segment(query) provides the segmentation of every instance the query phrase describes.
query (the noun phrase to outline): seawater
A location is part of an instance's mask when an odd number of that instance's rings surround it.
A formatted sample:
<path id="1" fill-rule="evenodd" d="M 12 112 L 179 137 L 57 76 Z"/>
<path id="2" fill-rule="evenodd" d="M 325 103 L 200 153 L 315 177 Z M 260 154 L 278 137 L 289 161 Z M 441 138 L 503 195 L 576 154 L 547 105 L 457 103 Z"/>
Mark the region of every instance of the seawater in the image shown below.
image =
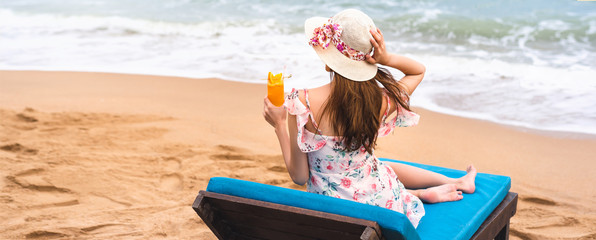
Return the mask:
<path id="1" fill-rule="evenodd" d="M 444 113 L 487 120 L 499 123 L 545 130 L 566 131 L 596 134 L 596 2 L 527 0 L 479 1 L 464 0 L 444 1 L 378 1 L 371 3 L 344 0 L 329 2 L 317 1 L 159 0 L 30 0 L 14 1 L 0 0 L 0 69 L 61 70 L 114 72 L 193 77 L 215 77 L 242 82 L 265 83 L 266 72 L 285 69 L 294 76 L 286 81 L 286 89 L 320 86 L 329 82 L 329 78 L 316 54 L 308 46 L 303 31 L 303 21 L 310 16 L 329 17 L 345 8 L 357 8 L 369 14 L 384 33 L 388 49 L 392 52 L 409 56 L 425 64 L 427 71 L 425 79 L 413 95 L 411 104 Z M 392 71 L 399 78 L 401 73 Z"/>

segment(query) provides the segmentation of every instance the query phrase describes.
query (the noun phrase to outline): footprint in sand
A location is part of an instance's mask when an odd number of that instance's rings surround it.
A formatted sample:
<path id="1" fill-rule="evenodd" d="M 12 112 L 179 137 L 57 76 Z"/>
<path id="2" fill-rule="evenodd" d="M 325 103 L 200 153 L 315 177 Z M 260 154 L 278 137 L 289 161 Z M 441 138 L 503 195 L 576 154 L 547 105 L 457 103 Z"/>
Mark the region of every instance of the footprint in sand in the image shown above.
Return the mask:
<path id="1" fill-rule="evenodd" d="M 249 161 L 254 160 L 254 156 L 249 154 L 247 154 L 248 150 L 242 148 L 226 145 L 216 145 L 215 150 L 219 153 L 210 155 L 210 158 L 214 160 L 242 160 Z"/>
<path id="2" fill-rule="evenodd" d="M 240 154 L 227 152 L 226 153 L 216 154 L 211 155 L 210 158 L 214 160 L 236 160 L 253 161 L 252 156 L 244 154 Z"/>
<path id="3" fill-rule="evenodd" d="M 160 187 L 162 190 L 171 191 L 178 191 L 182 190 L 183 186 L 183 177 L 181 174 L 177 173 L 171 173 L 169 174 L 165 174 L 160 177 Z"/>
<path id="4" fill-rule="evenodd" d="M 282 184 L 284 184 L 290 182 L 288 179 L 270 179 L 272 180 L 265 181 L 265 184 L 271 185 L 275 185 L 278 186 Z"/>
<path id="5" fill-rule="evenodd" d="M 38 230 L 29 233 L 25 235 L 25 238 L 30 239 L 46 239 L 63 238 L 68 237 L 68 235 L 63 233 L 48 231 L 42 230 Z"/>
<path id="6" fill-rule="evenodd" d="M 24 146 L 19 143 L 12 143 L 14 144 L 9 144 L 0 146 L 0 150 L 2 150 L 15 153 L 21 153 L 27 155 L 35 155 L 39 152 L 37 151 L 39 150 L 30 148 Z"/>
<path id="7" fill-rule="evenodd" d="M 555 201 L 540 197 L 532 196 L 527 196 L 519 198 L 522 200 L 522 201 L 537 204 L 550 206 L 554 206 L 558 204 Z"/>
<path id="8" fill-rule="evenodd" d="M 580 216 L 566 216 L 561 214 L 564 210 L 560 208 L 561 205 L 540 197 L 529 196 L 529 197 L 520 198 L 525 204 L 522 209 L 517 210 L 516 217 L 525 221 L 519 221 L 514 218 L 512 224 L 511 235 L 523 239 L 592 239 L 596 234 L 591 226 L 591 220 L 585 218 Z"/>
<path id="9" fill-rule="evenodd" d="M 20 113 L 16 115 L 17 119 L 21 120 L 20 121 L 32 123 L 33 122 L 37 122 L 38 120 L 38 119 L 27 114 L 21 113 Z"/>
<path id="10" fill-rule="evenodd" d="M 133 226 L 125 224 L 113 223 L 109 223 L 105 224 L 93 225 L 92 226 L 80 228 L 81 231 L 91 236 L 96 237 L 104 236 L 107 237 L 113 236 L 118 233 L 130 233 L 133 228 Z"/>
<path id="11" fill-rule="evenodd" d="M 270 171 L 283 173 L 287 172 L 286 168 L 282 166 L 271 166 L 273 167 L 269 167 L 268 170 Z"/>
<path id="12" fill-rule="evenodd" d="M 37 124 L 36 124 L 39 120 L 31 114 L 35 111 L 31 109 L 24 109 L 26 110 L 21 113 L 19 113 L 12 115 L 16 118 L 12 118 L 13 121 L 10 121 L 10 126 L 18 130 L 29 131 L 37 128 Z"/>
<path id="13" fill-rule="evenodd" d="M 7 195 L 0 195 L 0 203 L 10 203 L 14 201 L 14 200 L 11 196 Z"/>
<path id="14" fill-rule="evenodd" d="M 518 238 L 525 239 L 595 239 L 596 234 L 590 227 L 583 224 L 578 220 L 574 218 L 560 217 L 550 218 L 542 219 L 536 222 L 543 222 L 541 225 L 524 227 L 516 227 L 510 229 L 510 234 Z"/>
<path id="15" fill-rule="evenodd" d="M 101 193 L 91 192 L 88 197 L 87 195 L 88 201 L 94 202 L 96 206 L 103 206 L 107 208 L 110 207 L 121 207 L 119 206 L 129 207 L 133 205 L 133 204 L 125 200 L 118 198 L 117 196 L 107 195 Z"/>
<path id="16" fill-rule="evenodd" d="M 45 169 L 41 168 L 35 168 L 20 172 L 14 175 L 10 175 L 6 177 L 7 180 L 19 186 L 24 189 L 34 190 L 33 191 L 14 200 L 10 203 L 18 201 L 18 204 L 25 204 L 31 208 L 38 208 L 61 207 L 70 206 L 79 204 L 79 200 L 73 195 L 71 190 L 66 188 L 58 187 L 53 184 L 42 175 Z"/>
<path id="17" fill-rule="evenodd" d="M 16 184 L 23 188 L 25 188 L 39 191 L 52 192 L 57 192 L 70 193 L 71 190 L 64 188 L 57 187 L 44 178 L 39 174 L 46 170 L 42 168 L 36 168 L 23 171 L 14 175 L 7 176 L 6 178 Z"/>
<path id="18" fill-rule="evenodd" d="M 175 157 L 164 157 L 162 161 L 163 169 L 167 172 L 174 172 L 178 171 L 181 167 L 181 160 Z"/>
<path id="19" fill-rule="evenodd" d="M 216 146 L 217 150 L 221 151 L 234 152 L 239 153 L 243 153 L 247 152 L 247 150 L 242 148 L 228 145 L 218 145 Z"/>
<path id="20" fill-rule="evenodd" d="M 539 222 L 536 223 L 531 226 L 528 226 L 527 229 L 539 229 L 555 227 L 562 227 L 575 226 L 581 223 L 580 222 L 579 220 L 573 217 L 555 216 L 551 216 L 553 217 L 549 217 L 543 218 L 543 221 Z"/>

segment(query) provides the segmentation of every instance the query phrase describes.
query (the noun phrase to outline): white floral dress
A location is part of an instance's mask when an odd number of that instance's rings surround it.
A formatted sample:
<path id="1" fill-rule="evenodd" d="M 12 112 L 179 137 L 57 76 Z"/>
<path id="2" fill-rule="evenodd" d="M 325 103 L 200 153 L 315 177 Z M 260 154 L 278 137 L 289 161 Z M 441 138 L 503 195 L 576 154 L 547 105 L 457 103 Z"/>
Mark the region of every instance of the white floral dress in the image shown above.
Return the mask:
<path id="1" fill-rule="evenodd" d="M 422 202 L 418 198 L 407 191 L 396 175 L 392 168 L 377 159 L 373 154 L 369 154 L 363 146 L 359 150 L 348 152 L 343 150 L 342 143 L 338 137 L 312 133 L 305 128 L 309 118 L 316 128 L 316 123 L 310 109 L 308 97 L 308 90 L 304 90 L 307 107 L 298 98 L 299 91 L 293 89 L 291 93 L 287 96 L 284 104 L 289 113 L 296 116 L 297 124 L 297 141 L 301 151 L 307 153 L 310 171 L 310 179 L 307 183 L 307 191 L 320 194 L 387 208 L 405 214 L 414 226 L 415 228 L 425 213 Z M 398 105 L 398 114 L 388 122 L 386 122 L 388 111 L 384 114 L 381 126 L 379 130 L 379 136 L 387 136 L 396 126 L 403 127 L 416 125 L 419 120 L 419 115 L 402 108 Z M 391 109 L 389 100 L 387 110 Z"/>

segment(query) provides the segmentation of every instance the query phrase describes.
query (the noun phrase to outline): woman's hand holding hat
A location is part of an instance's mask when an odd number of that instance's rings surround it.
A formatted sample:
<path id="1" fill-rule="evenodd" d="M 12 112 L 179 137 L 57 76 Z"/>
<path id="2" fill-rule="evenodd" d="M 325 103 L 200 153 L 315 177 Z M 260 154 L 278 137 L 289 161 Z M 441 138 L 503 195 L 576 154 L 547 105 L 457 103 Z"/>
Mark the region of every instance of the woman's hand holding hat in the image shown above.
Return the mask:
<path id="1" fill-rule="evenodd" d="M 386 50 L 384 40 L 382 33 L 377 27 L 375 31 L 375 29 L 371 29 L 370 32 L 373 38 L 369 39 L 374 48 L 374 52 L 372 56 L 368 53 L 365 57 L 365 60 L 369 63 L 374 64 L 378 63 L 384 65 L 387 63 L 390 57 L 387 51 Z"/>

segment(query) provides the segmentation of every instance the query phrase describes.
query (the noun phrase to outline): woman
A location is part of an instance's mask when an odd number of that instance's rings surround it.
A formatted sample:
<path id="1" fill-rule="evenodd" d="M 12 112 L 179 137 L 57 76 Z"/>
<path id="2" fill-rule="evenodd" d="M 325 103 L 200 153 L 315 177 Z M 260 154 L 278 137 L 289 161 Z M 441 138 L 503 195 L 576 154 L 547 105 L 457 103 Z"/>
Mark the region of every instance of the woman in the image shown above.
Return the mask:
<path id="1" fill-rule="evenodd" d="M 430 203 L 461 200 L 463 192 L 474 193 L 476 171 L 473 166 L 468 167 L 465 177 L 456 179 L 404 164 L 380 162 L 374 155 L 377 136 L 386 136 L 397 126 L 403 127 L 417 125 L 419 116 L 409 110 L 409 97 L 424 77 L 425 67 L 412 59 L 387 52 L 382 34 L 367 15 L 357 10 L 349 9 L 341 12 L 329 19 L 317 17 L 306 20 L 305 29 L 310 44 L 325 64 L 326 71 L 330 72 L 331 82 L 321 87 L 302 91 L 293 90 L 287 97 L 283 107 L 275 107 L 265 97 L 264 117 L 275 129 L 289 174 L 295 183 L 301 185 L 307 184 L 307 191 L 383 207 L 404 213 L 416 227 L 425 212 L 421 200 Z M 385 68 L 378 68 L 376 63 L 400 70 L 406 75 L 397 82 Z M 395 118 L 386 119 L 395 113 Z"/>

